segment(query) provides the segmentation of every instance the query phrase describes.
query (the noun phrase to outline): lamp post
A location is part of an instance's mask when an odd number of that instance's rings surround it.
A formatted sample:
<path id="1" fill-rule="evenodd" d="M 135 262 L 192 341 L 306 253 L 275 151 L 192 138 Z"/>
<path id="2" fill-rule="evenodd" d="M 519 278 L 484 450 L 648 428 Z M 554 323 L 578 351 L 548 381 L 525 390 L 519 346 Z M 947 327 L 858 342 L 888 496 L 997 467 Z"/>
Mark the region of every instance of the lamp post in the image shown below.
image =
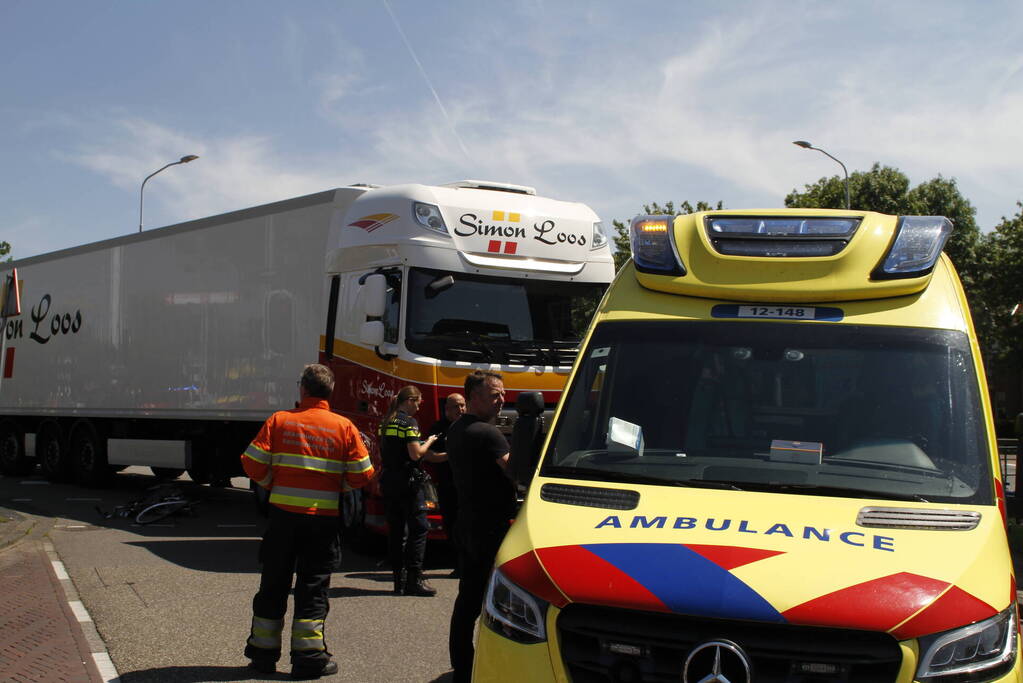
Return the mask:
<path id="1" fill-rule="evenodd" d="M 162 171 L 171 166 L 187 163 L 195 160 L 199 158 L 197 155 L 189 155 L 181 157 L 178 161 L 169 163 L 146 177 L 143 182 L 140 189 L 140 207 L 139 211 L 140 215 L 139 224 L 139 232 L 142 232 L 143 222 L 143 195 L 146 182 L 151 178 Z"/>
<path id="2" fill-rule="evenodd" d="M 824 150 L 814 146 L 809 142 L 801 140 L 797 140 L 792 143 L 805 149 L 810 149 L 818 151 L 827 156 L 839 164 L 842 168 L 845 175 L 845 209 L 851 209 L 849 182 L 848 173 L 846 167 L 841 161 Z"/>

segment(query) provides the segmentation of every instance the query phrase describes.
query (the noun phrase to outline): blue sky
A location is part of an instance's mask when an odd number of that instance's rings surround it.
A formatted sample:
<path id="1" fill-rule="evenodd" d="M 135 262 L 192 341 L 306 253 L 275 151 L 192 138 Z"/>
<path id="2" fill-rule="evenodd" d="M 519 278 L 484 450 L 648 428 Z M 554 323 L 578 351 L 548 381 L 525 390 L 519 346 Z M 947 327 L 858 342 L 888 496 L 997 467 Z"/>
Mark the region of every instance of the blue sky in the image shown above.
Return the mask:
<path id="1" fill-rule="evenodd" d="M 147 174 L 188 153 L 201 159 L 165 170 L 145 186 L 145 225 L 155 227 L 357 182 L 448 182 L 471 177 L 532 185 L 543 195 L 588 203 L 606 221 L 629 218 L 650 201 L 722 200 L 728 208 L 781 207 L 786 193 L 841 170 L 822 154 L 793 147 L 791 140 L 808 139 L 844 161 L 850 171 L 867 170 L 874 161 L 900 168 L 916 184 L 940 174 L 956 179 L 985 231 L 1016 211 L 1023 194 L 1023 3 L 1014 0 L 983 2 L 702 2 L 505 0 L 501 2 L 394 0 L 264 2 L 260 0 L 89 1 L 0 0 L 0 146 L 0 236 L 19 258 L 137 231 L 139 186 Z"/>

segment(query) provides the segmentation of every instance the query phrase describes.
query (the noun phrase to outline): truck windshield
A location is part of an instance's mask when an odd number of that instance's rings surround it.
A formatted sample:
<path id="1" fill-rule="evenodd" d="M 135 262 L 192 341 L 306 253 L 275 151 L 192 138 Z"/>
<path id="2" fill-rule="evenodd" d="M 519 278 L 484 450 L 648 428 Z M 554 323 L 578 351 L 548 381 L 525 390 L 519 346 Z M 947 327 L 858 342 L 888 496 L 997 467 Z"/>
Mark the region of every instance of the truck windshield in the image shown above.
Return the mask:
<path id="1" fill-rule="evenodd" d="M 966 334 L 950 331 L 811 323 L 726 321 L 717 322 L 616 322 L 600 324 L 583 355 L 540 470 L 545 476 L 702 486 L 715 484 L 738 489 L 817 495 L 984 504 L 992 503 L 991 468 L 973 362 Z"/>
<path id="2" fill-rule="evenodd" d="M 580 341 L 607 285 L 599 283 L 581 283 L 519 278 L 500 278 L 413 268 L 409 275 L 406 346 L 414 353 L 439 359 L 511 364 L 566 366 L 574 362 Z"/>

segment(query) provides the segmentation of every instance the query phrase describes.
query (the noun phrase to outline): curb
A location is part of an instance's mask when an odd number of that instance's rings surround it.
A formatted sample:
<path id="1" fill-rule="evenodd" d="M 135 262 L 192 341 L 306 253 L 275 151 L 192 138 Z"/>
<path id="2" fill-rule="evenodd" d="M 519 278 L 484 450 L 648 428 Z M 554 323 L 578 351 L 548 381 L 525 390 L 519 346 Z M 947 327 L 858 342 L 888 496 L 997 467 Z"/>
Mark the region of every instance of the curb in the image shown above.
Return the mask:
<path id="1" fill-rule="evenodd" d="M 74 585 L 69 576 L 64 565 L 51 542 L 45 539 L 42 543 L 43 549 L 50 561 L 53 571 L 61 586 L 67 605 L 77 621 L 101 678 L 104 683 L 120 683 L 119 675 L 109 655 L 104 642 L 99 634 L 91 617 L 81 600 Z"/>
<path id="2" fill-rule="evenodd" d="M 0 522 L 0 551 L 4 550 L 29 537 L 36 525 L 36 521 L 32 518 L 21 513 L 0 506 L 0 517 L 9 521 Z"/>

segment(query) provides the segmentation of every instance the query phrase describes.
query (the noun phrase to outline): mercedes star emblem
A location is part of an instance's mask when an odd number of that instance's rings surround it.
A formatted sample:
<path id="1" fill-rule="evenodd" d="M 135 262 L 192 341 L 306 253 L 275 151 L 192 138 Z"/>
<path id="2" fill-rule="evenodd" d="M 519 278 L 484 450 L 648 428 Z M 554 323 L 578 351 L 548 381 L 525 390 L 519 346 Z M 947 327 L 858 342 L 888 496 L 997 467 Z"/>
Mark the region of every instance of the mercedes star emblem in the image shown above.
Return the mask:
<path id="1" fill-rule="evenodd" d="M 752 683 L 752 668 L 748 656 L 737 644 L 726 640 L 715 640 L 702 643 L 692 650 L 685 661 L 682 679 L 683 683 Z"/>

